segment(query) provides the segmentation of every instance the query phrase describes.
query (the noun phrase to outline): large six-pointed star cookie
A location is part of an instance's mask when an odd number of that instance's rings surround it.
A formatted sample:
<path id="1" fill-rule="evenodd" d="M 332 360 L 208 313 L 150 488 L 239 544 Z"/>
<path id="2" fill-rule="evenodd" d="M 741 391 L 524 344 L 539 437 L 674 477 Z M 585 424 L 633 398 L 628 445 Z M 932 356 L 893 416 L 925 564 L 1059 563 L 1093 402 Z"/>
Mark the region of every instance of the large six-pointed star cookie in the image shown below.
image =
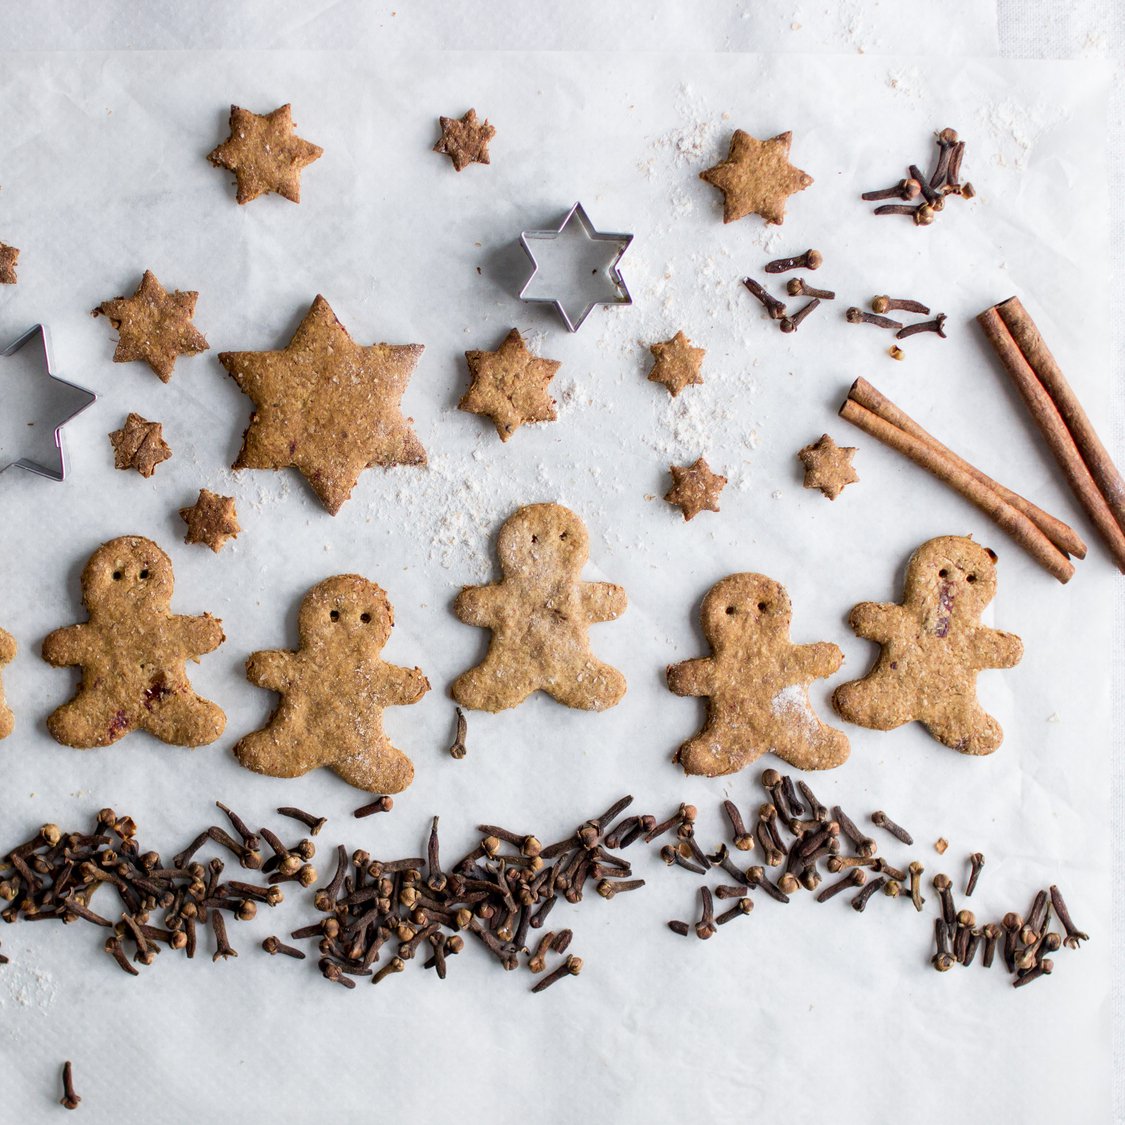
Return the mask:
<path id="1" fill-rule="evenodd" d="M 401 412 L 400 401 L 424 346 L 377 344 L 365 348 L 355 343 L 319 294 L 286 348 L 278 351 L 221 353 L 218 359 L 256 406 L 233 469 L 299 469 L 330 513 L 337 514 L 364 469 L 377 465 L 425 465 L 426 453 Z"/>
<path id="2" fill-rule="evenodd" d="M 785 132 L 762 142 L 738 128 L 733 134 L 729 154 L 724 161 L 700 173 L 700 177 L 722 191 L 724 196 L 724 223 L 730 223 L 753 213 L 759 214 L 768 223 L 781 224 L 784 219 L 786 198 L 790 195 L 811 185 L 813 178 L 789 162 L 792 132 Z"/>

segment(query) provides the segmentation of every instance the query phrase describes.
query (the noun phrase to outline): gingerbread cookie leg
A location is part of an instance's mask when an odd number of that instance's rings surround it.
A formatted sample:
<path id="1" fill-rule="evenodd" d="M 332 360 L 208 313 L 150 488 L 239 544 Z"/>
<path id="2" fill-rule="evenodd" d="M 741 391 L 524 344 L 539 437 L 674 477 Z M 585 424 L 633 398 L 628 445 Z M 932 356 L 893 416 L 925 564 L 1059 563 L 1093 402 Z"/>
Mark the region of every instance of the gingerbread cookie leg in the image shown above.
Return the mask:
<path id="1" fill-rule="evenodd" d="M 251 733 L 241 738 L 234 748 L 234 754 L 241 765 L 255 772 L 281 778 L 302 776 L 309 768 L 293 750 L 293 739 L 287 736 L 284 703 L 274 714 L 266 728 Z"/>
<path id="2" fill-rule="evenodd" d="M 111 745 L 132 729 L 132 724 L 125 710 L 119 707 L 116 701 L 102 694 L 98 695 L 91 690 L 86 690 L 77 698 L 59 707 L 47 717 L 47 728 L 57 742 L 78 749 L 87 749 Z"/>
<path id="3" fill-rule="evenodd" d="M 902 696 L 895 683 L 884 678 L 878 666 L 862 680 L 848 682 L 837 687 L 832 697 L 833 707 L 841 717 L 848 721 L 877 730 L 893 730 L 909 721 L 910 708 L 903 708 Z"/>
<path id="4" fill-rule="evenodd" d="M 146 713 L 141 724 L 143 728 L 163 742 L 191 747 L 206 745 L 220 736 L 226 725 L 226 714 L 215 704 L 182 687 L 167 689 L 158 686 L 153 689 L 158 698 L 149 709 L 146 703 Z M 158 695 L 163 691 L 171 691 L 166 695 Z"/>
<path id="5" fill-rule="evenodd" d="M 490 651 L 482 662 L 457 677 L 451 688 L 452 698 L 463 707 L 494 712 L 498 712 L 518 705 L 541 686 L 527 668 L 515 667 L 505 656 Z"/>
<path id="6" fill-rule="evenodd" d="M 715 777 L 737 772 L 760 757 L 769 747 L 764 745 L 755 747 L 748 738 L 745 730 L 740 730 L 737 724 L 709 718 L 698 735 L 680 746 L 673 758 L 688 774 Z"/>
<path id="7" fill-rule="evenodd" d="M 408 788 L 414 778 L 414 768 L 409 758 L 401 751 L 392 745 L 385 735 L 381 734 L 374 744 L 355 756 L 331 762 L 331 768 L 347 783 L 357 788 L 370 792 L 389 794 L 399 793 Z"/>
<path id="8" fill-rule="evenodd" d="M 543 685 L 543 690 L 564 705 L 579 709 L 598 711 L 604 710 L 617 704 L 626 692 L 626 680 L 620 672 L 607 664 L 592 660 L 582 666 L 576 675 L 573 668 L 568 667 L 563 676 L 551 679 Z"/>
<path id="9" fill-rule="evenodd" d="M 973 705 L 960 708 L 947 715 L 922 718 L 922 722 L 933 737 L 943 744 L 964 754 L 974 756 L 983 756 L 993 753 L 1002 742 L 1003 732 L 999 722 L 974 701 Z"/>

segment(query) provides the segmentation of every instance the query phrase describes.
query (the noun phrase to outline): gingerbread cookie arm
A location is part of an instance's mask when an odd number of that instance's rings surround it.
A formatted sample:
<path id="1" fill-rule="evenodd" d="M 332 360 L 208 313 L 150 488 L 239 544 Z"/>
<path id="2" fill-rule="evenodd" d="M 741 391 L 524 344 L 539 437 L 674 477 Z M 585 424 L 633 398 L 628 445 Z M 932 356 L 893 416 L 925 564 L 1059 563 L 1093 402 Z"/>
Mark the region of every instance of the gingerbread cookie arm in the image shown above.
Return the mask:
<path id="1" fill-rule="evenodd" d="M 379 701 L 381 706 L 408 705 L 418 702 L 431 688 L 428 680 L 418 667 L 410 669 L 384 662 L 380 668 L 380 673 L 383 678 L 379 693 Z"/>
<path id="2" fill-rule="evenodd" d="M 583 582 L 579 588 L 582 607 L 590 622 L 602 622 L 616 619 L 627 607 L 627 597 L 623 588 L 613 583 L 597 582 Z"/>
<path id="3" fill-rule="evenodd" d="M 42 643 L 42 655 L 44 660 L 53 666 L 62 667 L 81 665 L 90 658 L 90 626 L 86 624 L 78 624 L 57 629 L 47 636 Z"/>
<path id="4" fill-rule="evenodd" d="M 1020 661 L 1023 654 L 1022 640 L 1014 634 L 985 627 L 977 630 L 973 640 L 973 648 L 982 668 L 994 668 L 999 669 L 1015 667 Z"/>
<path id="5" fill-rule="evenodd" d="M 258 687 L 280 693 L 287 691 L 292 684 L 299 661 L 297 654 L 284 650 L 263 650 L 251 654 L 245 664 L 246 678 Z"/>
<path id="6" fill-rule="evenodd" d="M 714 689 L 714 660 L 710 658 L 698 658 L 667 666 L 666 672 L 667 683 L 670 690 L 677 695 L 699 697 L 711 695 Z"/>
<path id="7" fill-rule="evenodd" d="M 454 601 L 453 608 L 456 615 L 462 622 L 474 626 L 491 628 L 498 619 L 504 596 L 498 585 L 464 587 Z"/>
<path id="8" fill-rule="evenodd" d="M 904 615 L 904 607 L 898 604 L 865 602 L 856 605 L 848 616 L 848 624 L 859 637 L 883 644 L 887 643 L 894 638 L 900 622 Z"/>
<path id="9" fill-rule="evenodd" d="M 172 617 L 168 623 L 169 630 L 177 639 L 190 659 L 196 660 L 199 656 L 213 651 L 221 645 L 225 640 L 221 621 L 209 614 L 194 616 L 178 615 Z"/>
<path id="10" fill-rule="evenodd" d="M 834 674 L 843 664 L 843 653 L 838 646 L 830 642 L 819 642 L 794 647 L 792 655 L 796 669 L 804 671 L 814 678 L 825 678 Z"/>
<path id="11" fill-rule="evenodd" d="M 0 628 L 0 665 L 6 664 L 12 661 L 16 655 L 17 647 L 15 640 L 11 635 L 4 630 Z"/>

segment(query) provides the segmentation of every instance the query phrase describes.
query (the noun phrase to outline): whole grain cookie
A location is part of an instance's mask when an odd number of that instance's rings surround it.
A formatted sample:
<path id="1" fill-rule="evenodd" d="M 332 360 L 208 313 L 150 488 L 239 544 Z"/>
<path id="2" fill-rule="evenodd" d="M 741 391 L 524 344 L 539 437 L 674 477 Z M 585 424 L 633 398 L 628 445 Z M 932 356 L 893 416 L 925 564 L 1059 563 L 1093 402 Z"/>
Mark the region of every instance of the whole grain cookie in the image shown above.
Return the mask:
<path id="1" fill-rule="evenodd" d="M 42 656 L 52 666 L 81 666 L 83 679 L 73 700 L 55 710 L 46 721 L 51 735 L 62 744 L 82 749 L 112 744 L 131 730 L 146 730 L 164 742 L 187 746 L 206 745 L 219 737 L 226 725 L 223 710 L 195 693 L 186 675 L 185 663 L 217 648 L 225 640 L 220 621 L 210 615 L 176 616 L 169 611 L 174 581 L 171 560 L 154 542 L 138 536 L 125 536 L 103 544 L 92 554 L 81 577 L 82 596 L 90 621 L 55 630 L 43 641 Z"/>
<path id="2" fill-rule="evenodd" d="M 0 739 L 5 738 L 13 730 L 14 720 L 11 710 L 7 707 L 4 692 L 2 678 L 0 678 Z M 17 647 L 14 638 L 0 627 L 0 670 L 14 659 Z"/>
<path id="3" fill-rule="evenodd" d="M 651 345 L 649 349 L 654 358 L 654 364 L 648 375 L 648 380 L 660 383 L 666 387 L 674 398 L 687 386 L 702 384 L 701 368 L 706 349 L 693 346 L 681 329 L 671 339 Z"/>
<path id="4" fill-rule="evenodd" d="M 502 441 L 507 441 L 521 424 L 556 420 L 555 402 L 546 389 L 560 366 L 560 362 L 539 357 L 530 351 L 518 329 L 513 328 L 496 351 L 468 351 L 465 355 L 472 381 L 459 404 L 459 409 L 491 418 Z"/>
<path id="5" fill-rule="evenodd" d="M 852 460 L 857 450 L 853 447 L 839 447 L 829 434 L 823 434 L 816 442 L 802 448 L 797 455 L 805 469 L 803 487 L 807 489 L 817 489 L 830 500 L 835 500 L 848 484 L 858 482 L 859 478 L 852 464 Z"/>
<path id="6" fill-rule="evenodd" d="M 122 427 L 108 435 L 114 450 L 115 468 L 119 470 L 134 469 L 145 478 L 151 477 L 157 465 L 172 457 L 172 451 L 162 436 L 162 424 L 148 421 L 138 414 L 131 412 Z"/>
<path id="7" fill-rule="evenodd" d="M 589 556 L 587 528 L 575 514 L 561 505 L 546 503 L 522 507 L 506 520 L 498 534 L 497 549 L 503 577 L 498 584 L 464 588 L 454 602 L 454 612 L 463 622 L 493 631 L 485 661 L 456 678 L 450 693 L 464 707 L 495 712 L 516 706 L 538 689 L 567 706 L 599 711 L 617 704 L 627 689 L 622 673 L 596 659 L 589 646 L 588 627 L 593 622 L 615 620 L 626 608 L 625 590 L 615 584 L 581 581 L 581 571 Z"/>
<path id="8" fill-rule="evenodd" d="M 390 742 L 382 727 L 385 707 L 415 704 L 430 688 L 419 668 L 407 669 L 384 662 L 380 655 L 393 627 L 393 610 L 383 589 L 358 575 L 340 575 L 323 580 L 304 596 L 298 618 L 299 646 L 298 651 L 258 651 L 246 661 L 247 677 L 254 685 L 282 694 L 281 701 L 265 727 L 242 738 L 233 750 L 240 763 L 253 771 L 278 777 L 296 777 L 323 765 L 331 768 L 349 784 L 371 792 L 398 793 L 411 783 L 414 771 L 410 759 Z"/>
<path id="9" fill-rule="evenodd" d="M 16 269 L 20 251 L 16 248 L 0 242 L 0 284 L 17 284 Z"/>
<path id="10" fill-rule="evenodd" d="M 686 661 L 667 667 L 668 688 L 678 695 L 707 697 L 707 720 L 700 733 L 680 747 L 674 757 L 688 774 L 717 776 L 736 772 L 770 751 L 801 770 L 837 767 L 849 757 L 849 742 L 842 732 L 824 724 L 813 710 L 807 693 L 811 681 L 831 675 L 842 665 L 842 650 L 828 642 L 795 646 L 790 640 L 791 604 L 785 588 L 761 574 L 741 573 L 723 579 L 709 590 L 702 604 L 701 621 L 704 634 L 714 653 L 711 657 Z"/>
<path id="11" fill-rule="evenodd" d="M 400 410 L 401 399 L 423 348 L 421 344 L 360 346 L 354 342 L 323 297 L 318 295 L 288 345 L 280 351 L 220 353 L 219 361 L 256 406 L 233 469 L 298 469 L 331 514 L 335 515 L 351 493 L 361 473 L 370 466 L 425 465 L 427 454 Z"/>
<path id="12" fill-rule="evenodd" d="M 903 604 L 860 603 L 850 612 L 849 623 L 857 635 L 882 645 L 882 651 L 865 678 L 843 684 L 833 694 L 834 707 L 843 718 L 871 729 L 890 730 L 914 720 L 921 722 L 938 741 L 965 754 L 984 755 L 995 751 L 1004 735 L 998 722 L 983 710 L 976 697 L 976 677 L 983 668 L 1013 668 L 1022 657 L 1022 643 L 1017 636 L 981 625 L 980 616 L 996 593 L 996 554 L 964 536 L 945 536 L 921 544 L 908 561 Z"/>
<path id="13" fill-rule="evenodd" d="M 713 472 L 704 458 L 700 457 L 691 466 L 670 466 L 669 471 L 673 481 L 673 486 L 664 497 L 665 501 L 680 508 L 685 521 L 690 521 L 703 510 L 719 512 L 718 498 L 727 481 L 726 477 Z"/>
<path id="14" fill-rule="evenodd" d="M 475 109 L 471 109 L 461 118 L 438 117 L 442 134 L 433 148 L 434 152 L 449 156 L 456 171 L 459 172 L 472 163 L 490 164 L 488 146 L 497 131 L 487 120 L 479 122 Z"/>
<path id="15" fill-rule="evenodd" d="M 289 103 L 265 115 L 259 115 L 232 104 L 230 114 L 230 137 L 208 154 L 207 160 L 214 165 L 234 172 L 237 183 L 236 199 L 241 206 L 261 195 L 274 192 L 295 203 L 300 202 L 300 176 L 303 169 L 321 156 L 324 149 L 297 136 Z"/>
<path id="16" fill-rule="evenodd" d="M 724 161 L 700 173 L 700 177 L 722 191 L 724 196 L 724 223 L 730 223 L 753 213 L 760 215 L 767 223 L 780 224 L 784 222 L 785 206 L 787 197 L 813 184 L 813 178 L 789 162 L 792 133 L 787 131 L 763 142 L 738 129 L 733 134 L 729 154 Z"/>
<path id="17" fill-rule="evenodd" d="M 185 543 L 207 545 L 217 554 L 228 538 L 236 538 L 241 530 L 237 517 L 234 498 L 216 494 L 206 489 L 201 489 L 197 501 L 193 506 L 181 508 L 179 514 L 186 524 Z"/>
<path id="18" fill-rule="evenodd" d="M 199 354 L 209 348 L 207 341 L 191 322 L 199 293 L 192 291 L 167 292 L 152 272 L 146 270 L 132 298 L 119 297 L 103 302 L 93 312 L 94 316 L 105 315 L 119 336 L 113 359 L 115 363 L 142 361 L 166 384 L 170 379 L 178 356 Z"/>

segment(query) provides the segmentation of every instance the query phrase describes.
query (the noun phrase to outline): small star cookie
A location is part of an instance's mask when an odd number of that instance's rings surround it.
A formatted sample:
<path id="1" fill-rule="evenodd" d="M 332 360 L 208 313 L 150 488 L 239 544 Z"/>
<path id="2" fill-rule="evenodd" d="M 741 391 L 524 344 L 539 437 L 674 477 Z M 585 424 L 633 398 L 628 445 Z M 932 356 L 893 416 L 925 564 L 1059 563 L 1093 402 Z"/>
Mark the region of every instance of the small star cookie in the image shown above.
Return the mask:
<path id="1" fill-rule="evenodd" d="M 426 453 L 400 409 L 401 399 L 423 349 L 421 344 L 360 346 L 354 342 L 323 297 L 318 295 L 288 345 L 279 351 L 221 353 L 218 360 L 255 405 L 234 469 L 298 469 L 331 514 L 335 515 L 351 493 L 362 471 L 375 465 L 425 465 Z"/>
<path id="2" fill-rule="evenodd" d="M 785 203 L 788 196 L 813 184 L 813 178 L 788 161 L 792 137 L 790 131 L 761 142 L 740 129 L 734 131 L 728 156 L 724 161 L 700 173 L 700 178 L 718 188 L 724 194 L 724 223 L 730 223 L 753 213 L 760 215 L 767 223 L 780 224 L 784 221 Z"/>
<path id="3" fill-rule="evenodd" d="M 472 381 L 459 404 L 459 409 L 491 418 L 502 441 L 507 441 L 522 424 L 556 421 L 555 400 L 547 393 L 547 386 L 558 370 L 560 362 L 535 356 L 528 348 L 518 329 L 513 328 L 496 351 L 470 351 L 465 353 Z"/>
<path id="4" fill-rule="evenodd" d="M 705 459 L 701 457 L 690 466 L 669 466 L 674 485 L 663 498 L 669 503 L 680 507 L 685 521 L 689 521 L 703 510 L 719 512 L 718 497 L 727 482 L 727 477 L 712 472 Z"/>
<path id="5" fill-rule="evenodd" d="M 663 384 L 674 398 L 687 386 L 702 384 L 703 380 L 700 371 L 706 349 L 691 346 L 691 342 L 681 330 L 673 338 L 650 346 L 650 351 L 656 360 L 648 376 L 649 380 Z"/>
<path id="6" fill-rule="evenodd" d="M 434 146 L 432 151 L 449 156 L 456 171 L 460 171 L 471 163 L 490 164 L 488 145 L 497 131 L 486 119 L 483 123 L 479 122 L 475 109 L 470 109 L 461 119 L 439 117 L 442 136 Z"/>
<path id="7" fill-rule="evenodd" d="M 825 434 L 815 442 L 801 449 L 796 456 L 805 467 L 803 486 L 808 489 L 819 489 L 829 500 L 835 500 L 847 485 L 860 479 L 852 465 L 852 460 L 857 450 L 853 447 L 839 447 L 829 435 Z"/>
<path id="8" fill-rule="evenodd" d="M 121 429 L 112 432 L 108 435 L 114 450 L 115 466 L 118 470 L 136 469 L 142 476 L 148 478 L 152 476 L 157 465 L 172 457 L 172 450 L 163 439 L 161 423 L 148 421 L 138 414 L 130 413 Z"/>
<path id="9" fill-rule="evenodd" d="M 93 316 L 104 315 L 120 336 L 113 358 L 114 363 L 144 361 L 165 384 L 171 378 L 178 355 L 194 355 L 209 349 L 207 341 L 191 322 L 198 296 L 196 291 L 166 291 L 151 271 L 146 270 L 132 298 L 118 297 L 104 302 L 93 311 Z"/>
<path id="10" fill-rule="evenodd" d="M 195 505 L 180 509 L 180 516 L 188 526 L 184 542 L 206 544 L 217 554 L 228 538 L 236 538 L 241 529 L 238 522 L 234 499 L 216 494 L 206 489 L 201 489 Z"/>
<path id="11" fill-rule="evenodd" d="M 298 204 L 300 200 L 300 177 L 302 169 L 322 156 L 323 148 L 297 137 L 289 103 L 265 115 L 259 115 L 232 104 L 230 115 L 230 137 L 208 154 L 207 159 L 214 165 L 234 172 L 237 183 L 236 199 L 240 206 L 264 194 L 274 192 Z"/>
<path id="12" fill-rule="evenodd" d="M 20 251 L 16 248 L 0 242 L 0 284 L 17 284 L 16 267 Z"/>

